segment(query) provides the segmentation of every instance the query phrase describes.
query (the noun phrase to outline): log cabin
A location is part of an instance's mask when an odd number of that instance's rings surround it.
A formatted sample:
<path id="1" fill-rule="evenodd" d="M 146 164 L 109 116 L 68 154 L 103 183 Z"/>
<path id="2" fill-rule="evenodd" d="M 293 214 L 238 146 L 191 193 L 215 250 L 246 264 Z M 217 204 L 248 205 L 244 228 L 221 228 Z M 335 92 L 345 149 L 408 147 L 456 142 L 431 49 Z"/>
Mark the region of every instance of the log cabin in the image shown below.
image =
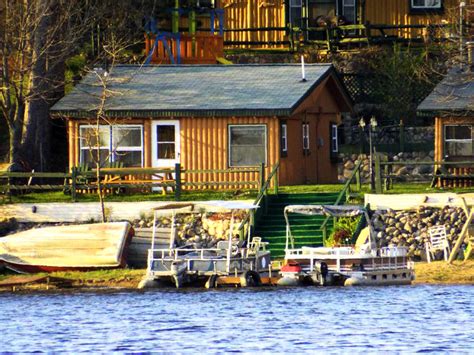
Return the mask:
<path id="1" fill-rule="evenodd" d="M 474 73 L 472 62 L 468 66 L 452 68 L 441 82 L 435 87 L 433 91 L 418 107 L 418 115 L 434 117 L 435 137 L 435 162 L 447 162 L 451 165 L 439 166 L 438 173 L 449 180 L 440 178 L 437 186 L 472 186 L 474 178 Z"/>
<path id="2" fill-rule="evenodd" d="M 69 160 L 70 167 L 91 163 L 88 152 L 96 146 L 88 143 L 87 135 L 99 119 L 101 134 L 100 152 L 112 162 L 119 162 L 125 167 L 171 167 L 180 162 L 183 169 L 201 170 L 251 167 L 265 164 L 267 175 L 276 163 L 280 161 L 279 184 L 337 183 L 337 160 L 338 144 L 337 127 L 341 121 L 341 113 L 352 111 L 352 102 L 331 64 L 313 64 L 304 66 L 304 79 L 302 66 L 289 64 L 267 65 L 209 65 L 115 66 L 106 77 L 103 72 L 90 73 L 68 94 L 51 108 L 52 116 L 65 118 L 68 122 Z M 106 87 L 99 82 L 98 74 L 106 79 Z M 193 179 L 208 179 L 209 175 L 197 175 Z M 259 180 L 256 174 L 245 179 Z M 225 179 L 224 175 L 213 179 Z"/>
<path id="3" fill-rule="evenodd" d="M 223 23 L 217 20 L 217 16 L 209 16 L 205 11 L 197 14 L 196 31 L 201 34 L 212 29 L 213 34 L 218 35 L 218 27 L 223 28 L 223 39 L 225 48 L 280 48 L 292 45 L 293 29 L 304 29 L 300 39 L 308 43 L 316 43 L 326 35 L 324 31 L 314 30 L 325 24 L 352 24 L 361 25 L 365 33 L 358 30 L 359 35 L 381 40 L 423 40 L 444 38 L 456 35 L 457 27 L 453 25 L 459 22 L 460 12 L 458 0 L 212 0 L 206 1 L 182 0 L 178 3 L 190 8 L 198 3 L 203 7 L 223 11 Z M 468 18 L 474 11 L 474 0 L 467 0 L 462 14 Z M 181 16 L 179 24 L 180 28 L 189 28 L 189 16 Z"/>

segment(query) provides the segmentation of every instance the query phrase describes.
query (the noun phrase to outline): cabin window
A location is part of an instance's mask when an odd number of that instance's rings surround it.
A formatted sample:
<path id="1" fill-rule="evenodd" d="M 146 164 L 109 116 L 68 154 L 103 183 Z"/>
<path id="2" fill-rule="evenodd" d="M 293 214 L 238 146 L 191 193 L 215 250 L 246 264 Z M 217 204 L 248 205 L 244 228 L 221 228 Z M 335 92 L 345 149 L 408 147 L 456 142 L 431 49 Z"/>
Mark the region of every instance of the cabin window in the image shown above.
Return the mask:
<path id="1" fill-rule="evenodd" d="M 467 125 L 447 125 L 443 128 L 445 128 L 445 157 L 454 157 L 471 156 L 474 154 L 473 145 L 473 139 L 474 141 L 473 132 L 473 126 Z"/>
<path id="2" fill-rule="evenodd" d="M 290 0 L 289 5 L 289 21 L 293 27 L 302 27 L 302 17 L 303 19 L 302 12 L 303 0 Z"/>
<path id="3" fill-rule="evenodd" d="M 142 126 L 118 125 L 120 126 L 112 126 L 112 139 L 113 161 L 122 163 L 124 167 L 143 167 L 143 141 Z"/>
<path id="4" fill-rule="evenodd" d="M 287 124 L 286 122 L 282 122 L 280 127 L 281 135 L 281 157 L 287 157 L 288 151 L 288 143 L 287 128 Z"/>
<path id="5" fill-rule="evenodd" d="M 332 123 L 331 126 L 331 153 L 338 153 L 338 129 L 337 124 Z"/>
<path id="6" fill-rule="evenodd" d="M 424 13 L 422 12 L 433 11 L 440 11 L 443 9 L 443 5 L 442 0 L 410 0 L 410 9 L 413 13 L 418 11 Z"/>
<path id="7" fill-rule="evenodd" d="M 333 123 L 330 123 L 330 158 L 332 162 L 336 162 L 338 157 L 339 146 L 338 135 L 338 128 L 337 124 Z"/>
<path id="8" fill-rule="evenodd" d="M 157 131 L 157 159 L 176 159 L 176 126 L 173 124 L 168 125 L 166 124 L 161 124 L 156 127 Z"/>
<path id="9" fill-rule="evenodd" d="M 309 124 L 307 123 L 303 123 L 302 127 L 303 145 L 303 149 L 304 151 L 308 151 L 310 149 L 309 132 Z"/>
<path id="10" fill-rule="evenodd" d="M 263 163 L 266 164 L 266 154 L 267 129 L 266 125 L 229 125 L 229 167 L 256 166 Z"/>
<path id="11" fill-rule="evenodd" d="M 122 163 L 124 167 L 143 167 L 143 127 L 140 125 L 114 125 L 116 126 L 103 125 L 99 126 L 99 131 L 95 125 L 84 125 L 80 127 L 80 135 L 79 140 L 80 144 L 80 161 L 81 165 L 86 165 L 93 168 L 97 162 L 97 143 L 99 139 L 99 151 L 100 165 L 105 166 L 108 164 L 116 162 Z"/>
<path id="12" fill-rule="evenodd" d="M 357 22 L 356 15 L 356 0 L 342 0 L 342 14 L 347 21 L 354 24 Z"/>

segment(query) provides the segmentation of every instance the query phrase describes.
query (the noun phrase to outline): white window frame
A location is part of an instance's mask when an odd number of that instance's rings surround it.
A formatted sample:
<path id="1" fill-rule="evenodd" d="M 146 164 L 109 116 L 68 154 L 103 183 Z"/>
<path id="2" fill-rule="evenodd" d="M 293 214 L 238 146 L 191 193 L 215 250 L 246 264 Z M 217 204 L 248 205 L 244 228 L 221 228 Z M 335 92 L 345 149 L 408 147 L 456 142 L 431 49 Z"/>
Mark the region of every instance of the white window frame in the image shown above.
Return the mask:
<path id="1" fill-rule="evenodd" d="M 331 152 L 333 153 L 337 153 L 339 152 L 338 141 L 338 129 L 337 124 L 332 123 L 331 126 Z"/>
<path id="2" fill-rule="evenodd" d="M 111 137 L 110 139 L 112 148 L 111 153 L 113 163 L 116 157 L 116 152 L 122 152 L 141 151 L 141 167 L 145 166 L 144 165 L 144 144 L 143 125 L 134 125 L 121 124 L 117 125 L 111 125 Z M 140 129 L 140 147 L 134 146 L 120 146 L 114 147 L 114 130 L 127 129 L 136 129 Z"/>
<path id="3" fill-rule="evenodd" d="M 303 150 L 309 150 L 310 148 L 310 142 L 309 131 L 310 131 L 309 127 L 309 123 L 303 123 L 302 126 L 303 147 Z"/>
<path id="4" fill-rule="evenodd" d="M 440 0 L 439 3 L 439 5 L 433 6 L 428 5 L 428 1 L 430 0 L 422 0 L 424 1 L 424 5 L 416 5 L 414 4 L 414 0 L 410 0 L 410 4 L 412 9 L 421 9 L 419 10 L 428 9 L 442 9 L 443 1 L 444 0 Z"/>
<path id="5" fill-rule="evenodd" d="M 288 130 L 287 123 L 282 123 L 281 126 L 281 142 L 280 140 L 281 148 L 281 152 L 286 153 L 288 152 L 288 138 L 287 134 Z"/>
<path id="6" fill-rule="evenodd" d="M 472 143 L 470 144 L 474 146 L 474 127 L 473 125 L 465 124 L 451 124 L 447 125 L 444 125 L 444 154 L 445 156 L 449 156 L 447 150 L 447 143 L 453 142 L 454 143 Z M 469 139 L 447 139 L 447 131 L 448 127 L 462 127 L 460 126 L 465 126 L 470 128 L 471 130 L 471 138 Z M 469 156 L 467 155 L 462 155 L 465 156 Z"/>
<path id="7" fill-rule="evenodd" d="M 264 138 L 265 158 L 264 165 L 267 166 L 268 146 L 267 141 L 268 143 L 268 136 L 267 125 L 263 124 L 230 124 L 232 125 L 228 125 L 228 140 L 227 144 L 228 152 L 227 157 L 228 155 L 228 166 L 231 167 L 237 167 L 235 168 L 244 167 L 253 167 L 257 165 L 243 166 L 245 165 L 232 165 L 231 160 L 232 162 L 231 155 L 231 132 L 232 128 L 237 127 L 263 127 L 264 129 Z"/>
<path id="8" fill-rule="evenodd" d="M 145 166 L 144 165 L 144 146 L 143 125 L 135 124 L 121 124 L 117 125 L 100 125 L 99 130 L 105 127 L 108 132 L 108 146 L 100 146 L 98 150 L 109 150 L 108 162 L 115 162 L 115 153 L 120 151 L 124 152 L 131 151 L 141 151 L 141 167 Z M 120 146 L 114 147 L 113 132 L 115 128 L 118 129 L 140 128 L 141 146 L 139 147 L 134 147 Z M 82 137 L 82 129 L 96 129 L 98 126 L 89 124 L 87 125 L 79 125 L 79 146 L 80 150 L 79 159 L 80 164 L 84 164 L 82 152 L 83 150 L 87 150 L 96 149 L 95 145 L 93 147 L 83 144 L 84 140 Z"/>

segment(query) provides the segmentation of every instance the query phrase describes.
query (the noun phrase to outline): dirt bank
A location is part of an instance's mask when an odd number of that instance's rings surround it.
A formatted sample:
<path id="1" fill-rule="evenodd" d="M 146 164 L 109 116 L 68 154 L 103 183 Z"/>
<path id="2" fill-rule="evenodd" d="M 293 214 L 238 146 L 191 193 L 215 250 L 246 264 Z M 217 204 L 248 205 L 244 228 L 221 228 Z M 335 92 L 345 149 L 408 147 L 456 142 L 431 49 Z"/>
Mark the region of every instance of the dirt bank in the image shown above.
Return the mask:
<path id="1" fill-rule="evenodd" d="M 103 270 L 84 272 L 56 272 L 49 275 L 53 278 L 67 280 L 67 286 L 74 289 L 89 288 L 110 288 L 136 289 L 141 280 L 146 273 L 146 269 L 122 269 L 120 270 Z M 416 279 L 414 284 L 467 284 L 474 285 L 474 259 L 463 263 L 457 262 L 451 265 L 441 261 L 430 263 L 416 263 L 415 266 Z M 0 291 L 43 290 L 58 289 L 52 284 L 48 284 L 39 282 L 27 285 L 15 286 L 15 288 L 9 287 L 0 288 Z M 18 277 L 11 274 L 0 274 L 0 281 L 3 281 Z M 47 274 L 39 274 L 36 276 L 44 276 Z"/>
<path id="2" fill-rule="evenodd" d="M 416 277 L 415 284 L 469 284 L 474 285 L 474 260 L 469 260 L 465 262 L 456 261 L 452 266 L 443 261 L 439 261 L 428 264 L 429 263 L 415 263 L 415 271 Z"/>

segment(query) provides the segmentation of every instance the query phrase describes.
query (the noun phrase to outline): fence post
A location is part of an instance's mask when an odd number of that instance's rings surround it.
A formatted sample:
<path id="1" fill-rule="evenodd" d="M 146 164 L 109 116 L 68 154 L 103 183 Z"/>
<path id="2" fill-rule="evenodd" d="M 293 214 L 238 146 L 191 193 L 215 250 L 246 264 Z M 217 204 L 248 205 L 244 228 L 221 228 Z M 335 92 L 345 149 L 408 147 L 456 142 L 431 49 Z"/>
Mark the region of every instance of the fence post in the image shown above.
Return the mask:
<path id="1" fill-rule="evenodd" d="M 260 169 L 259 174 L 260 179 L 259 184 L 259 191 L 261 191 L 265 182 L 265 166 L 262 162 L 259 168 Z"/>
<path id="2" fill-rule="evenodd" d="M 375 155 L 375 191 L 377 194 L 381 194 L 382 192 L 382 178 L 381 165 L 380 156 L 377 152 Z"/>
<path id="3" fill-rule="evenodd" d="M 176 163 L 175 166 L 175 197 L 176 201 L 180 201 L 181 195 L 182 186 L 181 181 L 181 168 L 180 163 Z"/>
<path id="4" fill-rule="evenodd" d="M 71 176 L 71 197 L 73 202 L 76 202 L 76 193 L 77 175 L 77 169 L 76 167 L 72 167 Z"/>
<path id="5" fill-rule="evenodd" d="M 364 149 L 366 145 L 366 141 L 364 131 L 359 125 L 359 138 L 360 136 L 359 143 L 359 154 L 361 154 L 365 153 L 365 151 Z"/>
<path id="6" fill-rule="evenodd" d="M 358 192 L 362 191 L 361 190 L 361 170 L 360 165 L 358 169 L 357 169 L 355 177 L 356 177 L 356 187 Z"/>
<path id="7" fill-rule="evenodd" d="M 279 187 L 278 185 L 279 183 L 278 178 L 279 168 L 277 168 L 274 174 L 273 178 L 274 190 L 274 194 L 277 195 L 278 195 L 278 191 Z"/>
<path id="8" fill-rule="evenodd" d="M 399 146 L 400 152 L 405 152 L 405 132 L 403 120 L 400 120 L 399 131 L 399 138 L 400 148 Z"/>

